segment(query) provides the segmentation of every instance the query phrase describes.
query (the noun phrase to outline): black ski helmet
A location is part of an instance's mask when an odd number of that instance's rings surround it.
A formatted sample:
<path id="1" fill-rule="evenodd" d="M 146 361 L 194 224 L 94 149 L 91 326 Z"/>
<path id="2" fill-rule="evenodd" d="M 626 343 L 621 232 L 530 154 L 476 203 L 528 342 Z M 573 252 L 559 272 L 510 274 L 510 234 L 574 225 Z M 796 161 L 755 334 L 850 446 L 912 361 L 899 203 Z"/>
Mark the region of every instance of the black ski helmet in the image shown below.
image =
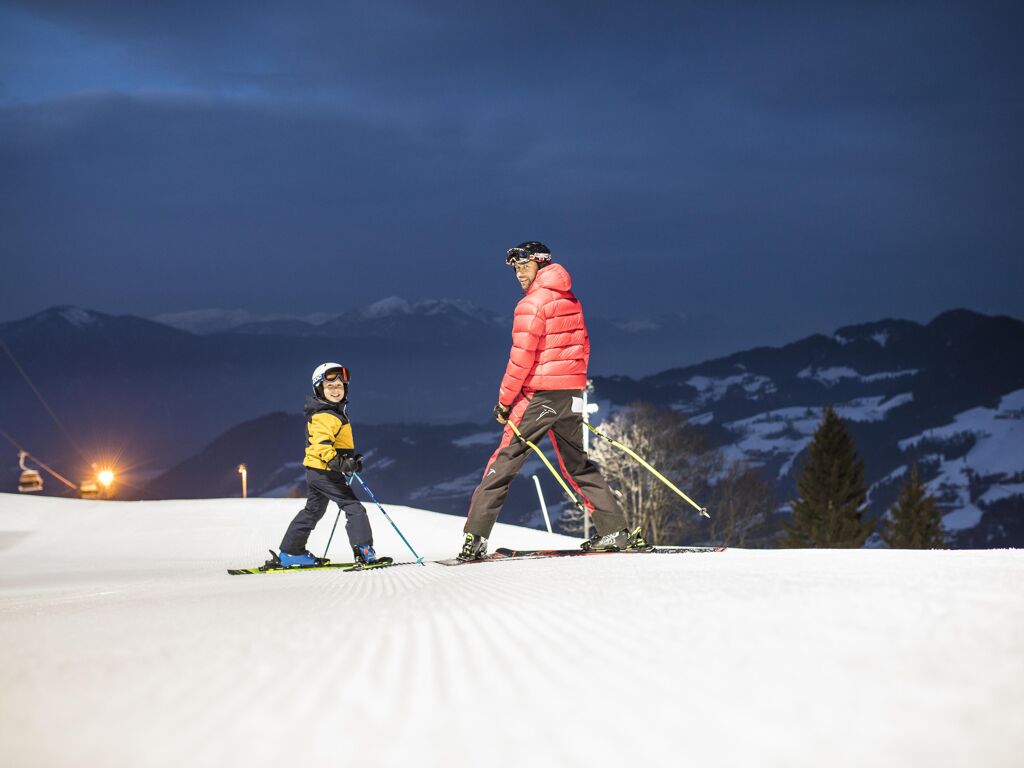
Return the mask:
<path id="1" fill-rule="evenodd" d="M 545 245 L 538 241 L 526 241 L 507 250 L 506 263 L 511 266 L 520 263 L 524 263 L 528 261 L 533 261 L 537 263 L 539 267 L 544 267 L 551 263 L 552 259 L 550 249 Z"/>

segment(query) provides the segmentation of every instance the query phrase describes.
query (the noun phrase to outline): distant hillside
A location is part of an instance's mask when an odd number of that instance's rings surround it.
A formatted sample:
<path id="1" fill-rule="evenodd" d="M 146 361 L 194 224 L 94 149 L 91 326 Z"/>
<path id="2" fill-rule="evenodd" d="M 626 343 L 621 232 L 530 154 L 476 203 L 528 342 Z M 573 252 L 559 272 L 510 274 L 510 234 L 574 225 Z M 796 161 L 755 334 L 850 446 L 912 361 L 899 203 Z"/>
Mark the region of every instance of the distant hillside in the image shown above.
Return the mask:
<path id="1" fill-rule="evenodd" d="M 365 478 L 379 499 L 405 504 L 418 504 L 440 512 L 465 516 L 470 495 L 482 476 L 483 468 L 502 435 L 500 426 L 494 422 L 482 424 L 428 425 L 418 424 L 388 425 L 353 424 L 357 447 L 365 455 Z M 305 442 L 305 420 L 301 414 L 276 413 L 243 423 L 225 433 L 196 455 L 146 484 L 145 499 L 227 497 L 240 495 L 239 464 L 246 463 L 251 496 L 306 496 L 305 471 L 301 464 Z M 551 506 L 558 509 L 558 489 L 538 460 L 531 460 L 514 484 L 502 522 L 542 526 L 539 503 L 531 475 L 538 472 Z"/>
<path id="2" fill-rule="evenodd" d="M 254 331 L 197 335 L 138 318 L 110 316 L 64 306 L 0 328 L 0 333 L 87 455 L 111 455 L 138 473 L 121 495 L 159 498 L 230 495 L 238 490 L 237 464 L 248 463 L 253 494 L 283 495 L 302 485 L 302 422 L 297 412 L 308 387 L 309 360 L 341 359 L 353 369 L 351 413 L 381 495 L 462 515 L 499 431 L 485 419 L 506 358 L 507 332 L 496 318 L 458 302 L 409 303 L 391 299 L 352 316 L 344 329 L 377 328 L 383 337 L 342 340 L 328 336 L 263 334 Z M 685 412 L 729 456 L 758 468 L 778 485 L 781 498 L 791 498 L 806 447 L 825 404 L 832 404 L 849 424 L 865 463 L 872 515 L 885 514 L 910 461 L 918 461 L 958 546 L 1024 545 L 1024 322 L 956 309 L 925 324 L 891 319 L 846 327 L 776 348 L 759 348 L 641 378 L 595 376 L 601 419 L 632 401 L 649 401 Z M 74 478 L 84 477 L 88 467 L 11 366 L 0 365 L 1 426 Z M 539 504 L 527 478 L 510 499 L 510 522 L 540 522 Z M 13 490 L 17 476 L 14 450 L 0 472 L 3 487 Z M 640 325 L 620 333 L 656 334 Z M 559 493 L 552 483 L 547 500 L 554 506 Z M 62 492 L 50 482 L 47 493 Z"/>
<path id="3" fill-rule="evenodd" d="M 728 454 L 761 469 L 776 481 L 785 497 L 792 497 L 803 453 L 820 418 L 820 408 L 829 403 L 847 420 L 865 464 L 872 513 L 882 515 L 894 500 L 908 462 L 917 461 L 946 514 L 946 523 L 959 546 L 1024 545 L 1024 323 L 1008 317 L 990 317 L 959 309 L 941 315 L 925 325 L 895 319 L 841 328 L 831 336 L 813 336 L 780 348 L 761 348 L 639 379 L 616 377 L 595 379 L 596 397 L 616 406 L 639 400 L 670 406 L 703 425 Z"/>
<path id="4" fill-rule="evenodd" d="M 113 316 L 72 307 L 56 307 L 23 320 L 0 325 L 1 337 L 87 456 L 79 456 L 6 356 L 0 359 L 0 400 L 3 404 L 3 427 L 33 451 L 75 473 L 95 455 L 113 453 L 148 466 L 165 467 L 189 455 L 239 421 L 272 411 L 299 408 L 309 390 L 309 374 L 318 362 L 337 359 L 352 370 L 353 412 L 362 420 L 382 422 L 419 421 L 454 421 L 489 412 L 507 354 L 509 331 L 456 311 L 405 315 L 398 329 L 382 321 L 360 326 L 360 333 L 378 330 L 381 335 L 281 335 L 232 332 L 198 335 L 132 316 Z M 476 322 L 472 333 L 464 325 Z"/>
<path id="5" fill-rule="evenodd" d="M 320 361 L 337 360 L 352 369 L 353 415 L 361 421 L 379 423 L 448 423 L 476 420 L 489 414 L 507 360 L 514 293 L 510 293 L 507 313 L 500 316 L 458 298 L 411 302 L 395 297 L 335 315 L 261 318 L 239 311 L 205 310 L 163 316 L 176 327 L 132 316 L 115 316 L 76 307 L 58 306 L 19 321 L 0 323 L 0 335 L 81 449 L 75 449 L 4 355 L 0 359 L 0 425 L 36 454 L 75 478 L 89 473 L 89 464 L 102 456 L 115 456 L 139 471 L 162 470 L 194 453 L 233 425 L 268 412 L 298 410 L 309 389 L 309 373 Z M 587 314 L 595 350 L 591 371 L 654 371 L 677 362 L 686 337 L 702 330 L 682 315 L 617 321 Z M 0 487 L 13 488 L 14 474 L 0 465 Z"/>

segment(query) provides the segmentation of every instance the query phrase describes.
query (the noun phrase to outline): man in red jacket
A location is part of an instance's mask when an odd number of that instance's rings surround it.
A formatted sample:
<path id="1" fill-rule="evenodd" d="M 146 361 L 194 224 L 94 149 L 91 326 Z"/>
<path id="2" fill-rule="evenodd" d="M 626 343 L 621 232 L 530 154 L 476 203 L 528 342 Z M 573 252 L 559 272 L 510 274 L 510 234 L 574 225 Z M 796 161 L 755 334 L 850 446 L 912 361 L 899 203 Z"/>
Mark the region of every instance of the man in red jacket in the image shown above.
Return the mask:
<path id="1" fill-rule="evenodd" d="M 507 496 L 510 484 L 528 457 L 529 448 L 515 436 L 509 422 L 516 424 L 524 439 L 536 443 L 547 433 L 555 448 L 561 469 L 591 515 L 597 534 L 582 545 L 588 550 L 617 550 L 645 546 L 639 530 L 628 533 L 624 514 L 596 465 L 583 453 L 582 391 L 586 384 L 590 345 L 580 302 L 571 291 L 571 277 L 561 265 L 553 263 L 549 249 L 541 243 L 529 240 L 509 250 L 507 258 L 525 294 L 515 309 L 510 357 L 494 411 L 495 418 L 506 427 L 499 445 L 486 466 L 482 481 L 474 492 L 464 530 L 466 538 L 458 559 L 469 560 L 486 558 L 487 540 Z"/>

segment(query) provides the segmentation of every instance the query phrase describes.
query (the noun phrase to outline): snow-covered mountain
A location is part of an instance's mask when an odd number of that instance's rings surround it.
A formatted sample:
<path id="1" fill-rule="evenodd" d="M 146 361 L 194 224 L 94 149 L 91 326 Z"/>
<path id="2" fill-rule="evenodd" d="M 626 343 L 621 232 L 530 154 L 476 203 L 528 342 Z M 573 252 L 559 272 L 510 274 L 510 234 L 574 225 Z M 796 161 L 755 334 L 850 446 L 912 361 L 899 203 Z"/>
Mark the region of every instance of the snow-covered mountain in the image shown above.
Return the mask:
<path id="1" fill-rule="evenodd" d="M 216 309 L 212 308 L 160 314 L 152 317 L 153 321 L 195 334 L 206 334 L 228 332 L 243 326 L 260 323 L 282 323 L 295 322 L 300 328 L 304 325 L 316 325 L 330 319 L 330 316 L 321 313 L 300 317 L 286 314 L 260 315 L 241 309 Z"/>
<path id="2" fill-rule="evenodd" d="M 900 450 L 927 470 L 929 492 L 935 496 L 941 508 L 947 510 L 944 520 L 946 527 L 956 532 L 966 545 L 983 547 L 1021 541 L 1024 526 L 1024 388 L 1002 397 L 994 408 L 978 407 L 956 414 L 951 422 L 899 441 Z"/>
<path id="3" fill-rule="evenodd" d="M 223 333 L 283 337 L 322 337 L 345 341 L 374 340 L 415 341 L 439 348 L 493 345 L 503 349 L 508 346 L 512 304 L 507 312 L 499 314 L 462 299 L 430 299 L 411 302 L 401 297 L 391 296 L 368 305 L 337 314 L 321 313 L 303 316 L 277 314 L 260 316 L 246 310 L 232 309 L 207 309 L 157 315 L 153 320 L 193 333 L 204 335 Z M 587 320 L 594 347 L 591 368 L 596 373 L 652 373 L 686 360 L 699 360 L 722 347 L 725 329 L 712 318 L 679 313 L 646 314 L 627 317 L 611 317 L 587 310 Z"/>
<path id="4" fill-rule="evenodd" d="M 474 760 L 492 766 L 785 766 L 789 768 L 1012 768 L 1024 747 L 1024 666 L 1019 639 L 1024 633 L 1024 558 L 1019 551 L 960 552 L 744 550 L 694 555 L 619 555 L 450 567 L 406 565 L 364 573 L 324 571 L 229 577 L 224 569 L 263 562 L 295 511 L 292 501 L 272 499 L 135 502 L 95 502 L 0 495 L 0 652 L 4 694 L 0 698 L 0 748 L 5 766 L 135 768 L 370 764 L 436 767 Z M 381 500 L 420 555 L 449 558 L 462 537 L 460 520 Z M 499 524 L 491 537 L 496 547 L 574 546 L 573 540 Z M 378 550 L 408 562 L 412 557 L 378 510 L 369 508 Z M 332 521 L 324 520 L 311 537 L 311 549 L 323 553 Z M 340 560 L 346 543 L 340 527 L 330 550 Z"/>
<path id="5" fill-rule="evenodd" d="M 133 461 L 166 468 L 245 419 L 277 410 L 299 408 L 309 389 L 309 374 L 318 362 L 338 359 L 352 370 L 353 413 L 366 422 L 396 422 L 411 420 L 434 422 L 456 421 L 489 412 L 507 353 L 508 331 L 468 314 L 453 301 L 443 305 L 424 303 L 413 314 L 366 319 L 343 337 L 328 335 L 229 333 L 196 334 L 133 316 L 114 316 L 73 307 L 56 307 L 20 321 L 0 324 L 0 336 L 64 426 L 58 426 L 6 355 L 0 361 L 0 398 L 4 411 L 4 428 L 30 450 L 76 473 L 101 453 L 129 455 Z M 481 369 L 494 371 L 494 382 L 479 376 Z M 74 435 L 80 451 L 66 435 Z"/>
<path id="6" fill-rule="evenodd" d="M 360 445 L 387 459 L 378 481 L 393 496 L 462 515 L 497 433 L 487 417 L 507 353 L 507 330 L 487 314 L 458 301 L 411 303 L 393 298 L 355 313 L 378 336 L 349 338 L 245 333 L 192 334 L 146 320 L 61 307 L 0 327 L 0 334 L 78 443 L 79 453 L 11 365 L 0 365 L 0 391 L 4 429 L 70 476 L 87 471 L 87 457 L 118 455 L 122 464 L 165 471 L 147 492 L 141 475 L 121 490 L 128 495 L 205 496 L 226 493 L 237 483 L 236 465 L 243 460 L 261 465 L 253 475 L 256 493 L 286 493 L 301 481 L 299 408 L 308 386 L 309 360 L 340 359 L 353 369 L 351 414 L 360 433 Z M 660 403 L 688 413 L 728 455 L 760 468 L 788 499 L 822 406 L 831 403 L 848 421 L 866 464 L 872 514 L 882 515 L 894 499 L 908 462 L 918 460 L 932 491 L 940 498 L 958 546 L 1024 545 L 1024 455 L 1019 426 L 1019 390 L 1024 389 L 1024 323 L 961 310 L 942 314 L 926 325 L 893 319 L 842 328 L 827 336 L 813 336 L 780 348 L 759 348 L 641 378 L 596 376 L 596 398 L 605 405 L 598 418 L 634 400 Z M 511 520 L 539 522 L 534 492 L 512 493 Z M 627 323 L 615 332 L 643 340 L 656 331 Z M 0 472 L 5 487 L 13 490 L 17 475 L 13 459 Z M 167 470 L 205 447 L 216 445 L 178 471 Z M 283 411 L 292 414 L 263 421 L 258 415 Z M 455 444 L 483 434 L 479 444 Z"/>
<path id="7" fill-rule="evenodd" d="M 759 349 L 638 380 L 620 377 L 595 380 L 595 395 L 603 405 L 598 421 L 631 401 L 652 401 L 688 413 L 692 422 L 702 426 L 727 457 L 758 468 L 777 485 L 780 499 L 792 497 L 803 453 L 820 421 L 822 405 L 831 404 L 848 423 L 865 461 L 871 515 L 882 516 L 894 500 L 909 463 L 916 461 L 939 503 L 955 547 L 1024 546 L 1024 367 L 1021 355 L 1007 355 L 1007 350 L 1024 349 L 1024 323 L 1006 318 L 988 318 L 970 313 L 949 313 L 924 326 L 903 321 L 889 321 L 841 329 L 831 337 L 813 337 L 779 349 Z M 383 426 L 357 425 L 359 446 L 368 453 L 368 475 L 387 495 L 463 516 L 483 466 L 499 437 L 496 425 L 486 422 L 438 426 L 415 424 Z M 301 430 L 301 415 L 277 414 L 243 424 L 150 486 L 149 497 L 221 495 L 233 492 L 239 482 L 233 471 L 240 461 L 260 461 L 255 494 L 303 493 L 302 471 L 293 436 Z M 552 510 L 560 509 L 561 496 L 543 468 L 530 466 L 513 487 L 503 519 L 540 527 L 541 517 L 530 475 L 537 472 Z"/>
<path id="8" fill-rule="evenodd" d="M 728 456 L 760 468 L 778 484 L 784 498 L 793 493 L 801 456 L 819 422 L 823 405 L 831 404 L 849 425 L 865 464 L 872 513 L 881 516 L 894 500 L 908 464 L 916 461 L 945 514 L 944 521 L 958 546 L 1024 546 L 1024 323 L 1008 317 L 988 317 L 963 310 L 942 314 L 926 325 L 890 320 L 842 328 L 831 336 L 814 336 L 781 348 L 762 348 L 640 379 L 596 378 L 596 395 L 618 406 L 637 400 L 659 403 L 685 413 L 708 430 Z"/>
<path id="9" fill-rule="evenodd" d="M 440 423 L 473 420 L 489 415 L 509 349 L 512 298 L 504 318 L 460 299 L 409 301 L 394 297 L 334 316 L 256 318 L 246 312 L 209 310 L 160 317 L 180 328 L 132 316 L 116 316 L 71 306 L 55 307 L 21 320 L 0 324 L 0 335 L 61 423 L 57 424 L 15 367 L 0 357 L 0 404 L 4 427 L 18 442 L 70 476 L 81 477 L 99 457 L 127 457 L 134 470 L 167 469 L 242 421 L 274 411 L 299 409 L 308 388 L 308 374 L 319 361 L 339 360 L 353 370 L 353 415 L 363 423 Z M 590 318 L 595 370 L 625 371 L 654 370 L 671 363 L 680 336 L 673 317 L 633 322 Z M 14 488 L 12 467 L 0 465 L 0 487 Z"/>
<path id="10" fill-rule="evenodd" d="M 432 332 L 450 336 L 453 329 L 481 331 L 490 330 L 492 334 L 507 335 L 511 318 L 504 318 L 462 299 L 437 299 L 412 302 L 397 296 L 390 296 L 366 306 L 339 313 L 319 313 L 302 317 L 287 315 L 258 316 L 248 311 L 211 309 L 160 315 L 153 320 L 199 334 L 222 333 L 304 337 L 315 336 L 335 338 L 370 337 L 406 339 L 427 336 Z"/>

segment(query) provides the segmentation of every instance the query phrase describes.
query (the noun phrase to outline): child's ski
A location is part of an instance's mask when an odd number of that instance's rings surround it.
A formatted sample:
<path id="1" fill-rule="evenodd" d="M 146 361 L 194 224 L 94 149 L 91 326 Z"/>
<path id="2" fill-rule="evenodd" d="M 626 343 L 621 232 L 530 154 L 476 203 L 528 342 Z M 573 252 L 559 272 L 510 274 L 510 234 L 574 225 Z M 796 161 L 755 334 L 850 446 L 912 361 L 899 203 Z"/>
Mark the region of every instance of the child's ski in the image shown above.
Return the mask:
<path id="1" fill-rule="evenodd" d="M 328 562 L 314 565 L 298 566 L 282 566 L 276 559 L 267 561 L 263 566 L 249 568 L 227 569 L 228 575 L 243 575 L 250 574 L 331 569 L 340 569 L 344 571 L 358 571 L 382 568 L 394 565 L 392 558 L 388 557 L 382 557 L 369 564 L 353 562 L 336 563 Z"/>

